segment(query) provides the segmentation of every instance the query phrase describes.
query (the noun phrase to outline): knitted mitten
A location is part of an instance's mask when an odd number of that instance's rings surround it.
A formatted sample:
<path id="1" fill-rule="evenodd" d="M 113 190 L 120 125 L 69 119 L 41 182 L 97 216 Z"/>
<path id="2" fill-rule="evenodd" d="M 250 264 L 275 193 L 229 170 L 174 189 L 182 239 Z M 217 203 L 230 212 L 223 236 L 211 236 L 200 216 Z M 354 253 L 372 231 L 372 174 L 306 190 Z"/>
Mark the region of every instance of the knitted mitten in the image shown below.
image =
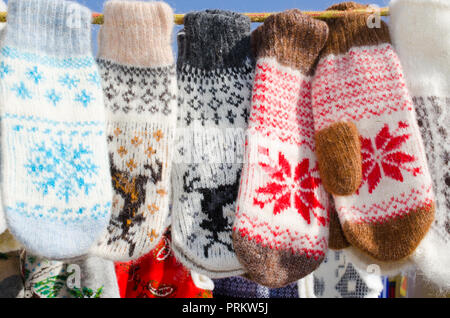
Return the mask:
<path id="1" fill-rule="evenodd" d="M 169 187 L 174 133 L 176 124 L 176 111 L 177 83 L 171 45 L 171 37 L 173 26 L 173 10 L 163 2 L 148 3 L 121 1 L 108 1 L 105 6 L 105 22 L 100 31 L 98 64 L 100 68 L 106 100 L 108 124 L 107 128 L 113 189 L 114 191 L 111 221 L 107 231 L 92 252 L 102 257 L 118 261 L 125 261 L 139 258 L 147 253 L 157 245 L 167 225 L 169 210 Z"/>
<path id="2" fill-rule="evenodd" d="M 379 271 L 380 275 L 394 277 L 403 273 L 406 273 L 416 269 L 414 264 L 410 257 L 408 257 L 398 261 L 381 261 L 376 259 L 357 248 L 351 246 L 344 249 L 343 252 L 349 261 L 357 268 L 361 270 L 366 271 L 376 265 Z"/>
<path id="3" fill-rule="evenodd" d="M 328 195 L 321 184 L 315 153 L 314 130 L 311 100 L 311 75 L 315 61 L 326 40 L 328 31 L 325 23 L 310 18 L 302 14 L 297 10 L 291 10 L 286 12 L 269 17 L 264 24 L 253 33 L 252 40 L 257 58 L 256 74 L 253 90 L 253 100 L 247 135 L 246 157 L 241 180 L 236 218 L 233 234 L 233 242 L 238 258 L 248 271 L 248 277 L 260 284 L 274 288 L 282 287 L 307 275 L 320 265 L 325 255 L 327 248 L 329 226 Z"/>
<path id="4" fill-rule="evenodd" d="M 360 135 L 362 164 L 362 182 L 356 194 L 341 197 L 339 192 L 334 192 L 336 209 L 347 240 L 354 246 L 381 261 L 395 261 L 403 259 L 411 254 L 425 235 L 434 218 L 434 200 L 431 180 L 428 170 L 424 150 L 411 99 L 408 92 L 398 58 L 390 43 L 389 31 L 385 23 L 381 20 L 381 27 L 372 29 L 367 26 L 368 14 L 353 14 L 349 13 L 340 18 L 327 20 L 330 30 L 330 35 L 318 65 L 313 84 L 313 106 L 317 142 L 322 144 L 322 148 L 317 155 L 328 161 L 341 162 L 332 154 L 339 150 L 351 162 L 350 153 L 346 155 L 345 149 L 351 149 L 346 140 L 354 139 L 357 131 L 348 129 L 334 129 L 342 123 L 356 128 Z M 331 6 L 330 10 L 343 10 L 365 8 L 365 6 L 350 2 Z M 334 170 L 321 166 L 322 177 Z M 348 169 L 347 165 L 341 164 L 335 169 Z M 343 145 L 333 147 L 334 143 Z"/>
<path id="5" fill-rule="evenodd" d="M 29 254 L 25 254 L 22 261 L 24 270 L 25 294 L 26 298 L 120 298 L 118 283 L 113 262 L 97 257 L 91 256 L 82 258 L 77 261 L 69 263 L 57 261 L 52 261 Z"/>
<path id="6" fill-rule="evenodd" d="M 104 230 L 109 221 L 111 202 L 111 191 L 105 132 L 105 111 L 97 66 L 91 54 L 91 39 L 90 35 L 91 11 L 77 4 L 60 0 L 10 0 L 8 4 L 8 25 L 7 32 L 0 54 L 0 69 L 1 83 L 0 98 L 2 122 L 1 127 L 2 168 L 3 184 L 2 191 L 6 217 L 10 231 L 26 248 L 36 254 L 55 259 L 76 257 L 86 253 Z"/>
<path id="7" fill-rule="evenodd" d="M 185 29 L 178 39 L 181 46 L 178 63 L 179 103 L 179 112 L 176 144 L 176 160 L 173 171 L 173 195 L 172 226 L 173 248 L 175 255 L 186 267 L 211 278 L 219 278 L 243 274 L 242 267 L 236 258 L 232 244 L 232 232 L 240 173 L 242 166 L 245 135 L 250 104 L 254 65 L 251 58 L 250 39 L 250 19 L 242 15 L 226 11 L 208 10 L 209 11 L 190 13 L 185 18 Z"/>
<path id="8" fill-rule="evenodd" d="M 212 298 L 211 291 L 201 289 L 194 284 L 193 276 L 174 256 L 171 249 L 171 235 L 169 229 L 163 236 L 157 247 L 149 253 L 136 261 L 124 263 L 116 263 L 116 272 L 119 282 L 122 298 Z"/>
<path id="9" fill-rule="evenodd" d="M 2 199 L 1 193 L 0 195 L 0 234 L 6 231 L 7 227 L 6 220 L 4 214 Z M 6 23 L 0 23 L 0 40 L 4 38 Z M 0 0 L 0 11 L 5 12 L 7 11 L 7 7 L 5 3 L 3 3 L 5 2 Z M 0 80 L 2 80 L 4 76 L 3 72 L 0 71 Z M 0 158 L 1 156 L 1 148 L 0 150 Z M 1 68 L 1 63 L 0 66 Z"/>
<path id="10" fill-rule="evenodd" d="M 450 131 L 450 2 L 435 0 L 425 2 L 417 0 L 397 0 L 391 2 L 390 8 L 392 13 L 390 20 L 393 43 L 397 51 L 404 70 L 408 86 L 413 99 L 416 110 L 418 122 L 424 142 L 430 170 L 433 179 L 436 199 L 436 211 L 435 220 L 429 232 L 413 255 L 413 259 L 429 279 L 442 288 L 450 292 L 450 152 L 450 141 L 448 137 Z"/>
<path id="11" fill-rule="evenodd" d="M 22 247 L 11 234 L 7 229 L 7 225 L 4 213 L 2 198 L 2 196 L 0 193 L 0 253 L 7 253 L 18 250 Z M 0 41 L 5 37 L 5 31 L 6 23 L 0 23 Z M 7 6 L 4 2 L 0 0 L 0 11 L 5 12 L 7 11 Z M 4 78 L 4 74 L 0 72 L 0 80 Z M 0 150 L 0 159 L 1 157 L 1 148 Z"/>
<path id="12" fill-rule="evenodd" d="M 272 289 L 255 283 L 242 277 L 236 276 L 238 277 L 232 277 L 216 280 L 214 280 L 214 297 L 221 298 L 231 297 L 234 298 L 252 298 L 250 299 L 259 298 L 299 298 L 297 284 L 293 283 L 285 287 Z"/>
<path id="13" fill-rule="evenodd" d="M 333 251 L 329 251 L 325 260 L 321 265 L 314 273 L 298 282 L 300 298 L 378 298 L 383 290 L 383 283 L 380 274 L 359 269 L 352 264 L 343 252 Z"/>

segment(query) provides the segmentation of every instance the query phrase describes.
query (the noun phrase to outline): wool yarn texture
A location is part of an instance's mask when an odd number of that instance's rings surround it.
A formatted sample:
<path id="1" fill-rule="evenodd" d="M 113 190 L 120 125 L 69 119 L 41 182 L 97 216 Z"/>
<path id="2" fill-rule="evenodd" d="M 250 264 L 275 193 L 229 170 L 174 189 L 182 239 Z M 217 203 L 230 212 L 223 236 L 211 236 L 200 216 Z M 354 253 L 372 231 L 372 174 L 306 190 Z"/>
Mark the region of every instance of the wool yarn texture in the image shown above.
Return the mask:
<path id="1" fill-rule="evenodd" d="M 400 274 L 405 273 L 414 268 L 413 262 L 408 258 L 399 261 L 391 262 L 384 262 L 377 260 L 354 247 L 350 244 L 346 238 L 340 222 L 339 217 L 335 208 L 333 200 L 331 200 L 330 203 L 332 207 L 330 214 L 330 230 L 328 246 L 331 250 L 338 251 L 342 251 L 345 259 L 353 265 L 357 271 L 367 273 L 373 268 L 373 265 L 377 265 L 377 269 L 381 275 L 390 276 L 396 276 Z M 311 279 L 304 279 L 302 285 L 298 285 L 305 291 L 306 295 L 313 295 L 307 291 L 311 289 L 312 283 Z"/>
<path id="2" fill-rule="evenodd" d="M 351 246 L 347 240 L 345 236 L 341 225 L 339 219 L 332 197 L 330 199 L 330 207 L 331 207 L 330 211 L 329 238 L 328 247 L 333 250 L 338 251 L 348 248 Z"/>
<path id="3" fill-rule="evenodd" d="M 0 195 L 0 234 L 4 233 L 6 231 L 7 227 L 6 220 L 4 214 L 2 199 L 1 193 Z M 4 30 L 6 26 L 6 23 L 0 23 L 0 40 L 2 40 L 3 39 L 5 34 Z M 0 1 L 0 11 L 7 11 L 7 5 L 3 2 L 5 1 Z M 1 151 L 0 154 L 1 156 Z M 0 78 L 1 80 L 1 76 Z"/>
<path id="4" fill-rule="evenodd" d="M 391 36 L 405 73 L 406 79 L 414 104 L 420 129 L 424 143 L 429 167 L 433 181 L 436 201 L 436 211 L 435 218 L 430 230 L 413 255 L 412 259 L 428 280 L 432 282 L 444 292 L 450 292 L 450 188 L 450 146 L 449 142 L 450 112 L 450 40 L 448 35 L 450 31 L 450 2 L 434 0 L 430 1 L 406 0 L 395 0 L 390 3 L 391 16 L 390 21 Z"/>
<path id="5" fill-rule="evenodd" d="M 352 264 L 358 272 L 368 273 L 372 270 L 374 265 L 376 265 L 380 275 L 390 276 L 394 277 L 400 274 L 406 273 L 414 268 L 413 262 L 408 258 L 394 262 L 383 262 L 375 259 L 352 246 L 350 244 L 346 238 L 339 220 L 337 212 L 335 209 L 333 199 L 330 203 L 332 207 L 330 214 L 330 230 L 328 246 L 332 250 L 342 252 L 346 260 Z M 313 283 L 311 278 L 307 279 L 305 278 L 300 286 L 305 293 L 305 295 L 314 295 L 309 292 Z"/>
<path id="6" fill-rule="evenodd" d="M 315 272 L 298 282 L 299 294 L 300 298 L 378 298 L 383 290 L 383 285 L 381 277 L 376 271 L 376 267 L 371 268 L 372 272 L 359 269 L 353 265 L 342 251 L 329 251 L 325 260 Z"/>
<path id="7" fill-rule="evenodd" d="M 365 253 L 361 250 L 355 247 L 351 246 L 344 249 L 343 252 L 348 260 L 359 270 L 364 271 L 369 271 L 376 265 L 380 275 L 392 277 L 407 274 L 413 271 L 417 271 L 414 263 L 410 257 L 408 257 L 398 261 L 381 261 Z"/>
<path id="8" fill-rule="evenodd" d="M 324 259 L 327 248 L 329 229 L 329 197 L 321 183 L 315 150 L 313 114 L 311 100 L 311 84 L 314 65 L 327 38 L 328 30 L 326 24 L 302 14 L 299 10 L 291 10 L 269 17 L 252 35 L 252 44 L 257 60 L 243 171 L 240 185 L 237 212 L 233 232 L 233 243 L 239 260 L 247 270 L 246 277 L 264 286 L 272 288 L 280 288 L 298 280 L 314 271 Z"/>
<path id="9" fill-rule="evenodd" d="M 212 298 L 212 292 L 209 290 L 205 290 L 195 284 L 194 279 L 191 272 L 182 265 L 175 257 L 171 247 L 171 237 L 170 230 L 167 230 L 162 239 L 156 248 L 146 255 L 135 261 L 130 262 L 116 263 L 116 272 L 119 283 L 121 298 Z"/>
<path id="10" fill-rule="evenodd" d="M 293 283 L 282 288 L 277 288 L 273 289 L 260 285 L 242 277 L 237 276 L 222 279 L 214 280 L 215 287 L 213 293 L 215 298 L 227 298 L 225 297 L 254 299 L 265 298 L 299 298 L 297 284 Z"/>
<path id="11" fill-rule="evenodd" d="M 102 79 L 107 111 L 107 132 L 112 180 L 113 196 L 111 221 L 106 232 L 92 250 L 93 254 L 116 261 L 124 261 L 135 260 L 151 251 L 160 241 L 168 224 L 170 187 L 170 177 L 177 109 L 177 86 L 175 66 L 171 44 L 173 24 L 173 11 L 165 2 L 108 1 L 105 5 L 105 22 L 100 31 L 98 62 Z"/>
<path id="12" fill-rule="evenodd" d="M 362 180 L 355 193 L 346 195 L 356 189 L 352 186 L 343 192 L 327 187 L 334 196 L 336 208 L 344 234 L 350 244 L 377 260 L 387 262 L 401 261 L 411 255 L 427 232 L 434 218 L 435 205 L 431 178 L 429 173 L 423 144 L 416 118 L 413 103 L 408 91 L 399 59 L 391 44 L 387 25 L 381 20 L 379 28 L 369 28 L 367 21 L 369 14 L 356 14 L 349 13 L 339 18 L 326 20 L 331 32 L 318 64 L 313 82 L 312 95 L 320 173 L 325 181 L 334 173 L 338 176 L 344 170 L 353 174 L 344 161 L 355 162 L 361 160 Z M 346 2 L 332 6 L 327 10 L 353 10 L 367 7 L 353 2 Z M 335 157 L 343 155 L 343 160 Z"/>
<path id="13" fill-rule="evenodd" d="M 0 84 L 3 201 L 8 228 L 17 240 L 28 250 L 39 256 L 57 259 L 77 257 L 86 253 L 103 232 L 109 222 L 111 203 L 111 189 L 105 133 L 105 111 L 98 68 L 91 54 L 91 11 L 73 2 L 58 0 L 8 0 L 8 25 L 0 54 L 0 73 L 2 77 Z"/>
<path id="14" fill-rule="evenodd" d="M 22 258 L 24 289 L 26 298 L 120 298 L 119 288 L 115 270 L 114 262 L 93 256 L 83 257 L 76 261 L 72 262 L 53 261 L 26 253 Z"/>
<path id="15" fill-rule="evenodd" d="M 221 278 L 243 274 L 244 271 L 235 254 L 232 243 L 232 233 L 240 175 L 242 167 L 246 128 L 249 112 L 254 69 L 254 61 L 251 55 L 250 40 L 250 19 L 243 15 L 228 11 L 216 10 L 188 13 L 184 19 L 184 30 L 177 36 L 180 45 L 177 69 L 179 92 L 179 111 L 175 150 L 175 159 L 172 177 L 173 200 L 172 219 L 172 246 L 175 256 L 189 269 L 211 278 Z"/>

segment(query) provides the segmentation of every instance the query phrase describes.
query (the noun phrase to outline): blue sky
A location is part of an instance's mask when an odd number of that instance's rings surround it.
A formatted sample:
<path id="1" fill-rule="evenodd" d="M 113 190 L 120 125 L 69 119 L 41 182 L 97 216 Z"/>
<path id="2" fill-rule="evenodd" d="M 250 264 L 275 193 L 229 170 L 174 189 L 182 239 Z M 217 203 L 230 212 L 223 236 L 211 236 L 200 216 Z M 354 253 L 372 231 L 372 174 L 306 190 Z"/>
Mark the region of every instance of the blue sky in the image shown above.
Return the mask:
<path id="1" fill-rule="evenodd" d="M 324 10 L 331 5 L 342 1 L 338 0 L 316 0 L 312 1 L 300 0 L 259 0 L 255 1 L 243 0 L 166 0 L 167 3 L 172 6 L 172 7 L 176 13 L 186 13 L 191 11 L 195 11 L 207 9 L 225 9 L 240 12 L 275 12 L 293 8 L 297 8 L 304 11 L 317 10 Z M 106 0 L 77 0 L 77 2 L 88 7 L 95 12 L 103 12 L 103 5 Z M 390 0 L 359 0 L 359 2 L 367 4 L 375 4 L 381 7 L 388 6 Z M 96 52 L 96 42 L 98 26 L 93 26 L 93 48 Z M 174 34 L 182 27 L 177 25 Z M 177 46 L 174 42 L 174 48 Z"/>

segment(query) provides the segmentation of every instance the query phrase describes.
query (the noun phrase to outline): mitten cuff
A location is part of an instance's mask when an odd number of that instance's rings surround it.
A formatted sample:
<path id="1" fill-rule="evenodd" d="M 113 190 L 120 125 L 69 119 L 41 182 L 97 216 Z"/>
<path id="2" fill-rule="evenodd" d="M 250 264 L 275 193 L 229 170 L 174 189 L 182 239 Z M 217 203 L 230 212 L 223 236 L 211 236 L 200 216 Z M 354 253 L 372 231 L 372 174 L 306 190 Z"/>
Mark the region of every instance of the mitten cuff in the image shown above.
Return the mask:
<path id="1" fill-rule="evenodd" d="M 113 1 L 106 2 L 104 10 L 104 24 L 101 28 L 99 35 L 99 52 L 98 56 L 122 64 L 144 67 L 158 67 L 172 65 L 174 61 L 171 44 L 172 32 L 174 26 L 173 17 L 173 11 L 165 2 L 153 2 L 149 3 L 133 1 Z"/>
<path id="2" fill-rule="evenodd" d="M 324 45 L 328 35 L 328 27 L 324 22 L 310 18 L 296 9 L 270 16 L 252 35 L 252 48 L 257 58 L 274 57 L 281 63 L 299 70 L 303 73 L 310 73 L 317 58 L 319 53 Z"/>
<path id="3" fill-rule="evenodd" d="M 210 70 L 220 68 L 236 67 L 243 64 L 250 52 L 250 30 L 251 22 L 249 18 L 241 14 L 222 10 L 205 10 L 207 11 L 188 13 L 184 19 L 184 46 L 183 55 L 179 55 L 179 64 L 187 64 L 202 69 Z"/>
<path id="4" fill-rule="evenodd" d="M 58 0 L 8 0 L 8 28 L 4 44 L 6 46 L 11 46 L 28 51 L 42 53 L 53 56 L 71 56 L 91 54 L 91 14 L 90 10 L 73 2 Z"/>
<path id="5" fill-rule="evenodd" d="M 416 96 L 441 96 L 446 97 L 450 96 L 450 1 L 444 0 L 393 0 L 390 4 L 390 30 L 393 43 L 398 54 L 407 79 L 409 88 L 412 94 Z"/>
<path id="6" fill-rule="evenodd" d="M 330 31 L 328 39 L 321 56 L 332 54 L 345 54 L 353 47 L 367 46 L 376 45 L 384 43 L 390 43 L 390 39 L 388 27 L 384 21 L 380 21 L 380 27 L 369 28 L 368 20 L 371 15 L 370 13 L 357 13 L 347 12 L 339 18 L 327 19 L 327 23 Z M 344 2 L 332 6 L 327 9 L 327 11 L 350 11 L 358 9 L 368 9 L 369 6 L 360 4 L 353 2 Z"/>

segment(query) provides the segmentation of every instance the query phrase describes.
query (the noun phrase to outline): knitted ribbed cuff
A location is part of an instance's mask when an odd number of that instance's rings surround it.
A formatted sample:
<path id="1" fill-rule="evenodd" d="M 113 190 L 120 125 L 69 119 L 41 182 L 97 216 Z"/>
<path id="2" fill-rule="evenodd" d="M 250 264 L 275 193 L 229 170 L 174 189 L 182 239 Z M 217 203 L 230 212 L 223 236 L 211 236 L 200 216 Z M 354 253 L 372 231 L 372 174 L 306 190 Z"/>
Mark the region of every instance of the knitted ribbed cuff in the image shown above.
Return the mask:
<path id="1" fill-rule="evenodd" d="M 183 55 L 179 55 L 179 64 L 187 64 L 202 69 L 210 70 L 220 68 L 236 67 L 242 65 L 243 63 L 250 54 L 250 30 L 251 22 L 249 18 L 243 15 L 229 11 L 217 10 L 205 10 L 207 11 L 188 13 L 184 19 L 184 46 Z"/>
<path id="2" fill-rule="evenodd" d="M 370 13 L 364 14 L 359 13 L 355 14 L 350 12 L 341 17 L 333 19 L 327 19 L 326 21 L 329 27 L 329 35 L 328 40 L 322 53 L 322 56 L 333 54 L 343 54 L 347 52 L 353 47 L 368 46 L 386 43 L 390 43 L 390 37 L 388 27 L 384 21 L 380 21 L 380 27 L 369 28 L 368 24 L 368 20 L 371 15 Z M 353 2 L 344 2 L 330 7 L 326 10 L 346 11 L 358 9 L 364 9 L 368 8 L 368 5 L 364 5 Z"/>
<path id="3" fill-rule="evenodd" d="M 254 53 L 258 58 L 271 57 L 275 57 L 279 63 L 298 69 L 305 74 L 310 73 L 319 54 L 324 45 L 328 35 L 328 28 L 325 22 L 314 19 L 302 13 L 298 10 L 294 9 L 270 16 L 260 27 L 253 32 L 252 37 L 252 46 Z"/>
<path id="4" fill-rule="evenodd" d="M 8 0 L 8 27 L 4 45 L 14 47 L 31 52 L 36 52 L 54 56 L 71 56 L 91 54 L 91 14 L 90 10 L 73 2 L 58 0 Z"/>
<path id="5" fill-rule="evenodd" d="M 104 10 L 104 24 L 101 28 L 99 36 L 99 58 L 103 58 L 117 62 L 121 64 L 144 67 L 166 66 L 174 63 L 171 44 L 172 32 L 174 26 L 173 17 L 173 11 L 165 2 L 153 2 L 149 3 L 133 1 L 118 1 L 115 0 L 106 2 Z"/>

